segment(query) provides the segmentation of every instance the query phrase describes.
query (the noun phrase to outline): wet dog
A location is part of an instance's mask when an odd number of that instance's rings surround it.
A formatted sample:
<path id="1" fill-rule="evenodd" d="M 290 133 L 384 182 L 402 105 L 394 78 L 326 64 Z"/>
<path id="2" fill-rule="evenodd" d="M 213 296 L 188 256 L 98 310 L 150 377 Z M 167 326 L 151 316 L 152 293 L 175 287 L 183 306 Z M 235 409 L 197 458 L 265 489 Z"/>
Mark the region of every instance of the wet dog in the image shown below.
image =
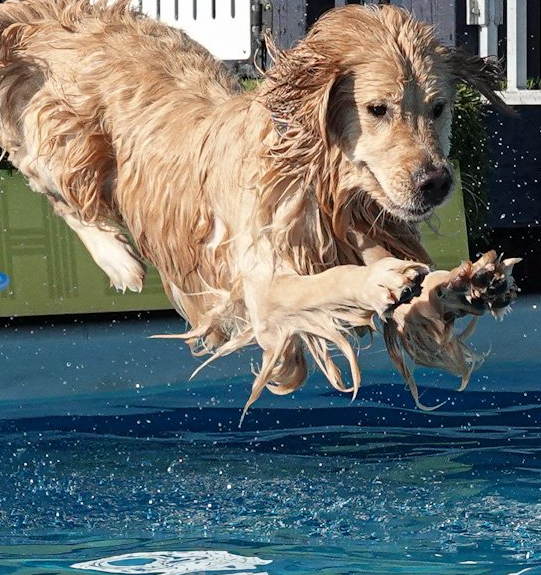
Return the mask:
<path id="1" fill-rule="evenodd" d="M 142 290 L 145 258 L 157 267 L 171 302 L 192 327 L 185 336 L 195 353 L 210 353 L 210 360 L 256 342 L 264 353 L 247 406 L 254 402 L 265 388 L 282 395 L 299 387 L 307 376 L 306 354 L 310 354 L 335 388 L 356 393 L 361 379 L 353 343 L 360 334 L 376 329 L 374 317 L 382 317 L 389 352 L 410 384 L 416 403 L 421 406 L 404 351 L 419 363 L 445 368 L 467 380 L 478 359 L 453 328 L 455 317 L 491 311 L 499 316 L 517 293 L 511 273 L 515 259 L 500 261 L 493 252 L 449 272 L 429 272 L 430 259 L 420 243 L 417 225 L 451 194 L 455 179 L 447 155 L 456 82 L 467 82 L 500 108 L 505 106 L 496 93 L 498 70 L 494 64 L 438 44 L 431 28 L 399 8 L 348 6 L 326 13 L 296 47 L 284 53 L 273 48 L 274 65 L 256 91 L 245 93 L 234 76 L 202 47 L 183 33 L 131 11 L 126 0 L 113 4 L 83 0 L 9 0 L 0 6 L 0 143 L 35 191 L 46 194 L 55 210 L 77 234 L 117 289 Z M 330 352 L 337 347 L 349 361 L 352 385 L 345 384 Z"/>

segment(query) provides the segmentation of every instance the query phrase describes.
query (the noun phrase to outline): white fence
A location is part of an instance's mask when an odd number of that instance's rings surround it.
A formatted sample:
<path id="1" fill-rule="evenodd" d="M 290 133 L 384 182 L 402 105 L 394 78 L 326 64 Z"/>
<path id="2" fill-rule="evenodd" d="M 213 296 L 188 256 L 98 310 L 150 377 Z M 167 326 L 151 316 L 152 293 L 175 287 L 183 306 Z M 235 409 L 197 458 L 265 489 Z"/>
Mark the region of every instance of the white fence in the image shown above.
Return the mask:
<path id="1" fill-rule="evenodd" d="M 149 16 L 158 19 L 171 26 L 182 29 L 191 37 L 204 46 L 216 57 L 222 60 L 249 60 L 252 50 L 252 37 L 251 24 L 252 4 L 251 0 L 133 0 L 133 6 Z"/>
<path id="2" fill-rule="evenodd" d="M 506 0 L 507 46 L 505 61 L 507 73 L 507 88 L 502 94 L 507 103 L 515 105 L 541 104 L 541 90 L 527 90 L 527 7 L 528 1 L 540 2 L 537 0 Z M 479 26 L 479 55 L 485 57 L 490 56 L 497 57 L 498 51 L 498 27 L 503 24 L 504 0 L 467 0 L 467 23 Z"/>

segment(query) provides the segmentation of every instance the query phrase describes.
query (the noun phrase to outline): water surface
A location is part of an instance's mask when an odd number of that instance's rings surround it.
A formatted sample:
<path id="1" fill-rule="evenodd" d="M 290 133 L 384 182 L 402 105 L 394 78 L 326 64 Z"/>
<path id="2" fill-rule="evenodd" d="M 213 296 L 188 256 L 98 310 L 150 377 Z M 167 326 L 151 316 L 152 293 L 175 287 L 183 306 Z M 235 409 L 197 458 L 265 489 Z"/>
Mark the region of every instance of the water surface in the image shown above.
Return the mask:
<path id="1" fill-rule="evenodd" d="M 38 575 L 96 573 L 126 573 L 176 575 L 183 573 L 298 575 L 392 574 L 477 575 L 541 574 L 541 441 L 536 429 L 377 430 L 364 428 L 319 429 L 257 433 L 182 434 L 156 438 L 56 432 L 5 434 L 0 439 L 0 574 Z"/>

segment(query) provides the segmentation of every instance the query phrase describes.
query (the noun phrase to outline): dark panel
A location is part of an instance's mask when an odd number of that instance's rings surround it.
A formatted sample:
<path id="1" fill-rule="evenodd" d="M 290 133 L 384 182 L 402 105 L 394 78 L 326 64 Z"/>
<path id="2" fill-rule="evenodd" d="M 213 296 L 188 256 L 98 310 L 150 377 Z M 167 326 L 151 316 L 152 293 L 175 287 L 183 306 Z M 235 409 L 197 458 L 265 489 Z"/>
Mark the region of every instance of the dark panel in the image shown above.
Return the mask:
<path id="1" fill-rule="evenodd" d="M 432 23 L 435 27 L 438 36 L 443 43 L 449 45 L 455 45 L 456 34 L 455 15 L 455 5 L 458 0 L 400 0 L 391 3 L 401 5 L 414 13 L 416 17 L 420 20 Z"/>
<path id="2" fill-rule="evenodd" d="M 472 54 L 477 54 L 479 46 L 478 35 L 478 27 L 467 25 L 466 20 L 466 0 L 456 0 L 456 45 L 464 47 Z"/>
<path id="3" fill-rule="evenodd" d="M 528 32 L 527 36 L 528 38 L 527 54 L 528 64 L 528 76 L 531 78 L 541 78 L 541 3 L 537 2 L 528 2 L 527 10 Z"/>
<path id="4" fill-rule="evenodd" d="M 541 161 L 541 106 L 523 106 L 518 109 L 519 117 L 504 116 L 494 113 L 488 114 L 488 131 L 490 139 L 492 169 L 489 182 L 490 204 L 490 226 L 497 228 L 509 228 L 530 225 L 541 226 L 541 176 L 539 168 Z"/>
<path id="5" fill-rule="evenodd" d="M 308 27 L 312 25 L 322 14 L 331 9 L 335 6 L 335 0 L 308 0 L 306 4 L 307 4 L 307 23 Z"/>
<path id="6" fill-rule="evenodd" d="M 305 0 L 273 0 L 273 35 L 278 46 L 283 49 L 289 48 L 305 35 L 306 31 L 306 4 Z"/>

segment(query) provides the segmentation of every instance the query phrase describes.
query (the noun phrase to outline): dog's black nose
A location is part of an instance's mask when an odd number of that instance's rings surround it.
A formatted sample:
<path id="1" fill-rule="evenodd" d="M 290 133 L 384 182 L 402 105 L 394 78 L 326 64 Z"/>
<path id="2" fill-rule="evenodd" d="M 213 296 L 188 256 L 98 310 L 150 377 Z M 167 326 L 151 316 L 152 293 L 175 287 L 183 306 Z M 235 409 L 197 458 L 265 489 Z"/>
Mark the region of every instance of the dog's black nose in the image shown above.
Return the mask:
<path id="1" fill-rule="evenodd" d="M 421 171 L 417 174 L 416 183 L 417 190 L 422 197 L 424 202 L 432 206 L 437 206 L 445 199 L 452 185 L 453 180 L 448 168 L 442 167 L 434 169 Z"/>

